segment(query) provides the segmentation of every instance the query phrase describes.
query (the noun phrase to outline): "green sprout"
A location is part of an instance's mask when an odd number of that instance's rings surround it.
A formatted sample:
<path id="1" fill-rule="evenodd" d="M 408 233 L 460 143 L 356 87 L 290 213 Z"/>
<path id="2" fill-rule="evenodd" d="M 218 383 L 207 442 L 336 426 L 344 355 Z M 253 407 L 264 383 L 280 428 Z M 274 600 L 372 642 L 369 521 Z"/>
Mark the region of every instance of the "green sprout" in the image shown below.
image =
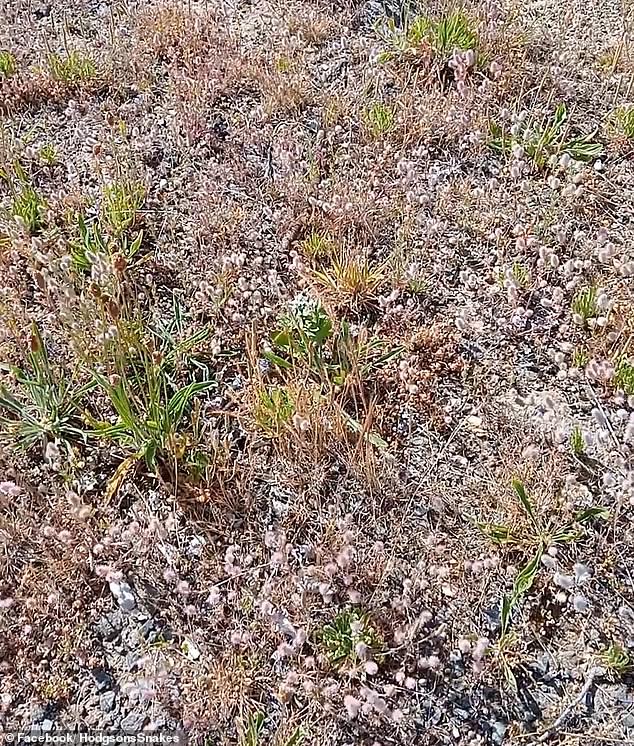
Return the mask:
<path id="1" fill-rule="evenodd" d="M 380 137 L 388 133 L 393 128 L 395 119 L 393 110 L 380 102 L 374 102 L 366 112 L 366 120 L 370 133 L 376 138 Z"/>
<path id="2" fill-rule="evenodd" d="M 0 78 L 7 78 L 13 75 L 17 70 L 17 65 L 15 57 L 12 53 L 6 50 L 0 50 Z"/>
<path id="3" fill-rule="evenodd" d="M 320 635 L 320 640 L 326 651 L 327 656 L 331 663 L 340 666 L 346 663 L 355 663 L 358 659 L 356 649 L 357 643 L 362 643 L 372 650 L 381 650 L 382 642 L 379 636 L 370 623 L 368 615 L 353 609 L 348 609 L 338 613 L 333 620 L 322 628 Z"/>

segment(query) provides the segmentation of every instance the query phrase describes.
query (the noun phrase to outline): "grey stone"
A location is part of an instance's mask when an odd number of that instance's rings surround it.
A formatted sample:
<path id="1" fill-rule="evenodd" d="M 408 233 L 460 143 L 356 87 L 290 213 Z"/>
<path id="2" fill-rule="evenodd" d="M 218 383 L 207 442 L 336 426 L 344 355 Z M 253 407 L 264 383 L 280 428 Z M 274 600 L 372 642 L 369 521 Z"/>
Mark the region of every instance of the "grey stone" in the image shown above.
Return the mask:
<path id="1" fill-rule="evenodd" d="M 128 612 L 132 611 L 136 606 L 136 600 L 129 584 L 124 581 L 119 582 L 110 582 L 109 586 L 112 593 L 120 607 L 125 611 Z"/>
<path id="2" fill-rule="evenodd" d="M 91 671 L 93 677 L 95 681 L 96 687 L 97 692 L 105 691 L 113 687 L 114 682 L 112 676 L 108 672 L 101 668 L 96 668 Z"/>
<path id="3" fill-rule="evenodd" d="M 116 695 L 114 691 L 107 691 L 100 696 L 99 703 L 101 710 L 105 712 L 110 712 L 114 708 Z"/>
<path id="4" fill-rule="evenodd" d="M 625 706 L 634 706 L 634 692 L 625 685 L 620 685 L 612 689 L 609 687 L 605 687 L 606 692 L 610 695 L 614 697 L 614 699 Z"/>
<path id="5" fill-rule="evenodd" d="M 54 724 L 52 720 L 48 719 L 44 719 L 40 724 L 41 731 L 45 733 L 53 730 Z"/>
<path id="6" fill-rule="evenodd" d="M 158 632 L 155 626 L 155 622 L 153 619 L 149 619 L 144 622 L 140 629 L 140 633 L 143 638 L 147 641 L 151 643 L 155 642 L 158 636 Z"/>
<path id="7" fill-rule="evenodd" d="M 630 729 L 634 729 L 634 713 L 630 712 L 625 715 L 622 720 L 622 723 L 624 727 Z"/>
<path id="8" fill-rule="evenodd" d="M 368 23 L 372 25 L 386 18 L 391 19 L 399 27 L 403 26 L 407 17 L 409 17 L 414 13 L 415 5 L 411 0 L 369 0 L 365 7 L 365 14 Z"/>
<path id="9" fill-rule="evenodd" d="M 117 611 L 102 616 L 97 623 L 95 630 L 98 637 L 107 642 L 112 642 L 120 635 L 123 624 L 121 612 Z"/>
<path id="10" fill-rule="evenodd" d="M 493 728 L 492 737 L 493 741 L 498 744 L 502 744 L 504 740 L 506 734 L 507 728 L 506 724 L 501 721 L 497 721 L 493 723 L 492 730 Z"/>
<path id="11" fill-rule="evenodd" d="M 126 665 L 129 671 L 133 671 L 138 668 L 138 664 L 142 657 L 137 651 L 131 649 L 126 655 Z"/>
<path id="12" fill-rule="evenodd" d="M 147 719 L 147 714 L 137 710 L 133 710 L 121 720 L 120 726 L 123 731 L 129 733 L 137 733 L 141 731 Z"/>
<path id="13" fill-rule="evenodd" d="M 496 603 L 490 607 L 484 609 L 482 613 L 486 626 L 493 632 L 497 632 L 500 628 L 501 624 L 500 611 L 500 604 Z"/>
<path id="14" fill-rule="evenodd" d="M 34 705 L 27 717 L 35 723 L 37 723 L 44 719 L 45 715 L 45 708 L 38 704 L 39 705 Z"/>

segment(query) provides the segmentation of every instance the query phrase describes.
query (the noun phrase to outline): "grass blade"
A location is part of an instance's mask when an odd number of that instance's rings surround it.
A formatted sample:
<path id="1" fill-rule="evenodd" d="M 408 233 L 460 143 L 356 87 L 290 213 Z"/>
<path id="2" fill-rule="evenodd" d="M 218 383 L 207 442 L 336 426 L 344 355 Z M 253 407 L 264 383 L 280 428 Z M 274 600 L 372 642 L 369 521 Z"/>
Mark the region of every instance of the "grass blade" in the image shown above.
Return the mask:
<path id="1" fill-rule="evenodd" d="M 518 479 L 513 479 L 512 485 L 515 491 L 518 496 L 523 507 L 535 527 L 539 529 L 537 518 L 532 505 L 526 491 L 524 484 Z"/>
<path id="2" fill-rule="evenodd" d="M 544 550 L 542 545 L 540 545 L 535 555 L 519 573 L 514 583 L 511 599 L 511 605 L 514 606 L 519 600 L 523 596 L 529 591 L 540 568 L 542 555 Z"/>

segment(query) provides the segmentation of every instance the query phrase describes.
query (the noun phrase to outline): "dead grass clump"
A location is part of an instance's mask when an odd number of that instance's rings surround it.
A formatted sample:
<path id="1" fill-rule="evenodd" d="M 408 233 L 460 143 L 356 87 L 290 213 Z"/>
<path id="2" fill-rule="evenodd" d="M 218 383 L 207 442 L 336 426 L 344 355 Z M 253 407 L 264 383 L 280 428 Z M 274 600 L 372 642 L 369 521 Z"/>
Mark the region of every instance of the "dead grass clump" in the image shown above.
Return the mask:
<path id="1" fill-rule="evenodd" d="M 333 15 L 329 14 L 318 8 L 313 8 L 307 12 L 302 8 L 301 10 L 288 12 L 285 17 L 286 27 L 288 34 L 293 37 L 297 37 L 302 41 L 311 45 L 319 45 L 325 43 L 332 35 L 338 25 L 337 21 Z"/>
<path id="2" fill-rule="evenodd" d="M 157 8 L 140 13 L 136 18 L 136 32 L 139 39 L 141 55 L 144 59 L 181 66 L 189 64 L 204 64 L 204 58 L 213 48 L 217 40 L 224 37 L 220 32 L 221 22 L 208 7 L 203 11 L 188 8 L 178 3 L 163 3 Z"/>
<path id="3" fill-rule="evenodd" d="M 304 65 L 303 60 L 299 55 L 282 53 L 272 60 L 268 56 L 253 64 L 251 71 L 251 78 L 260 93 L 263 110 L 266 116 L 273 118 L 282 114 L 291 115 L 296 115 L 312 103 L 312 88 L 309 74 Z"/>

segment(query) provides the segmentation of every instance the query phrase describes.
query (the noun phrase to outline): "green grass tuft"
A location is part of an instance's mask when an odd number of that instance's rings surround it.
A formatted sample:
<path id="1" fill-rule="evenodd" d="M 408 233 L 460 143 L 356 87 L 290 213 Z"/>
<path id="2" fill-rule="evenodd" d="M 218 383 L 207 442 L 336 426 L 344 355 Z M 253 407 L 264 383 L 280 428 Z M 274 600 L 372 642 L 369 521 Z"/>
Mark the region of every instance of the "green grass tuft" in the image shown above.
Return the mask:
<path id="1" fill-rule="evenodd" d="M 56 53 L 50 54 L 47 59 L 48 70 L 53 79 L 68 86 L 74 86 L 94 80 L 97 75 L 97 71 L 96 66 L 92 59 L 83 55 L 76 51 L 72 51 L 64 56 Z"/>
<path id="2" fill-rule="evenodd" d="M 85 441 L 87 433 L 82 427 L 79 408 L 85 394 L 95 386 L 92 382 L 81 385 L 75 384 L 68 376 L 56 373 L 50 362 L 47 350 L 38 327 L 34 323 L 31 332 L 30 350 L 27 357 L 28 367 L 23 369 L 11 366 L 5 368 L 13 377 L 18 386 L 18 393 L 14 394 L 6 387 L 0 384 L 0 433 L 9 437 L 20 447 L 27 450 L 39 444 L 43 446 L 48 442 L 62 442 Z"/>
<path id="3" fill-rule="evenodd" d="M 634 395 L 634 364 L 624 356 L 618 361 L 614 378 L 614 382 L 617 387 L 625 392 L 625 394 L 629 396 Z"/>
<path id="4" fill-rule="evenodd" d="M 115 236 L 120 236 L 135 224 L 138 213 L 144 202 L 145 196 L 145 187 L 139 182 L 128 180 L 121 180 L 107 186 L 104 191 L 102 212 L 104 222 Z"/>
<path id="5" fill-rule="evenodd" d="M 0 78 L 7 78 L 15 74 L 17 70 L 17 64 L 14 56 L 11 52 L 4 50 L 0 50 Z"/>
<path id="6" fill-rule="evenodd" d="M 13 199 L 11 209 L 12 214 L 23 222 L 29 233 L 34 234 L 38 232 L 42 225 L 42 213 L 45 206 L 45 202 L 33 186 L 27 183 L 22 183 L 19 188 Z"/>
<path id="7" fill-rule="evenodd" d="M 126 355 L 120 355 L 117 360 L 117 373 L 109 377 L 93 371 L 93 379 L 106 396 L 117 415 L 116 422 L 101 421 L 91 418 L 92 436 L 117 443 L 134 457 L 144 460 L 148 468 L 155 470 L 160 464 L 172 469 L 192 446 L 182 427 L 185 415 L 198 395 L 210 389 L 216 382 L 211 380 L 195 381 L 178 387 L 170 377 L 167 358 L 151 349 L 138 339 L 135 348 L 128 347 Z"/>
<path id="8" fill-rule="evenodd" d="M 573 299 L 571 306 L 572 313 L 582 318 L 584 325 L 590 318 L 594 318 L 599 315 L 599 309 L 597 305 L 597 289 L 595 285 L 579 290 Z"/>
<path id="9" fill-rule="evenodd" d="M 365 117 L 366 124 L 373 137 L 378 138 L 383 136 L 392 130 L 394 126 L 395 119 L 393 110 L 389 107 L 380 102 L 375 102 L 366 110 Z"/>
<path id="10" fill-rule="evenodd" d="M 611 123 L 616 132 L 620 135 L 630 139 L 634 139 L 634 105 L 627 105 L 618 107 L 612 111 L 610 118 Z"/>
<path id="11" fill-rule="evenodd" d="M 478 45 L 478 37 L 472 19 L 459 9 L 441 17 L 438 21 L 429 23 L 428 37 L 435 52 L 444 57 L 451 55 L 456 50 L 463 51 L 471 49 L 475 50 Z"/>

